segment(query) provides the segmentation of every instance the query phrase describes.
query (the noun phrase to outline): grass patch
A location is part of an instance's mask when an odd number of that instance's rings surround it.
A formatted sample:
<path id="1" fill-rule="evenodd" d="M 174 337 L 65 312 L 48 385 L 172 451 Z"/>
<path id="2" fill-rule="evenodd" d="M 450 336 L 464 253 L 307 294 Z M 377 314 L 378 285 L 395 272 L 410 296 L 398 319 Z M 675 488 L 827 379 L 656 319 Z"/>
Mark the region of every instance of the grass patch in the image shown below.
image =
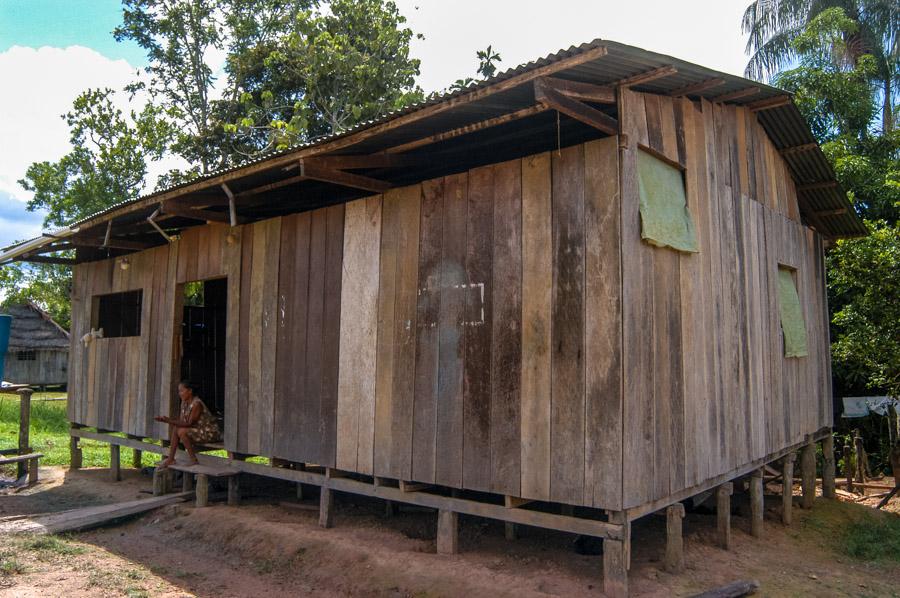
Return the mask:
<path id="1" fill-rule="evenodd" d="M 24 564 L 20 563 L 14 556 L 0 556 L 0 575 L 5 576 L 11 576 L 25 573 L 27 569 Z"/>
<path id="2" fill-rule="evenodd" d="M 837 501 L 823 501 L 816 501 L 816 506 L 803 521 L 802 527 L 820 536 L 835 551 L 861 561 L 889 564 L 900 563 L 900 516 L 875 510 L 869 507 Z"/>
<path id="3" fill-rule="evenodd" d="M 30 536 L 21 542 L 20 546 L 25 549 L 37 552 L 44 556 L 54 555 L 65 556 L 80 555 L 86 551 L 83 547 L 72 545 L 67 539 L 53 535 L 41 535 L 39 536 Z"/>
<path id="4" fill-rule="evenodd" d="M 45 399 L 64 397 L 65 393 L 48 393 L 34 393 L 31 404 L 31 420 L 30 443 L 34 450 L 43 454 L 41 465 L 56 465 L 67 466 L 70 460 L 69 449 L 69 426 L 66 401 L 49 401 Z M 12 448 L 17 443 L 19 424 L 19 398 L 7 394 L 0 394 L 0 438 L 4 439 L 0 448 Z M 109 445 L 94 441 L 84 440 L 80 443 L 83 453 L 83 467 L 109 467 Z"/>

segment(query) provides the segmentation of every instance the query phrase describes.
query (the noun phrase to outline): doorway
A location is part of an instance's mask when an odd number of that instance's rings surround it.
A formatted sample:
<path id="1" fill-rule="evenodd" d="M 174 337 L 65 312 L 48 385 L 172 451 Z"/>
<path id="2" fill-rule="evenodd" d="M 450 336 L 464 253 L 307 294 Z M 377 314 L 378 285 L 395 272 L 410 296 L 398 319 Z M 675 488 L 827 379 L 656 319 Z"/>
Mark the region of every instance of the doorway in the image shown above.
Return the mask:
<path id="1" fill-rule="evenodd" d="M 221 430 L 224 419 L 225 396 L 226 329 L 227 307 L 227 278 L 184 283 L 183 288 L 183 307 L 182 311 L 180 376 L 182 380 L 188 380 L 199 387 L 198 394 L 210 410 L 218 418 Z"/>

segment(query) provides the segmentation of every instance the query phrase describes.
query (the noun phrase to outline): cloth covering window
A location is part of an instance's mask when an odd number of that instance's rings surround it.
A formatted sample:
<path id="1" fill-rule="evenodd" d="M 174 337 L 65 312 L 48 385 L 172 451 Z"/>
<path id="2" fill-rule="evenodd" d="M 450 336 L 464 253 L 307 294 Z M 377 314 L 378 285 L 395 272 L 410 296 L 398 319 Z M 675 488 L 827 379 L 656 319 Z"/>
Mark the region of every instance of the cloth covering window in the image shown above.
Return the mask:
<path id="1" fill-rule="evenodd" d="M 797 290 L 791 270 L 784 267 L 778 267 L 778 293 L 780 317 L 784 341 L 784 351 L 785 357 L 804 357 L 808 355 L 807 342 L 807 333 Z"/>
<path id="2" fill-rule="evenodd" d="M 683 178 L 680 170 L 646 152 L 638 151 L 639 192 L 640 196 L 641 238 L 649 243 L 661 247 L 668 247 L 685 252 L 698 252 L 697 236 L 687 205 Z"/>

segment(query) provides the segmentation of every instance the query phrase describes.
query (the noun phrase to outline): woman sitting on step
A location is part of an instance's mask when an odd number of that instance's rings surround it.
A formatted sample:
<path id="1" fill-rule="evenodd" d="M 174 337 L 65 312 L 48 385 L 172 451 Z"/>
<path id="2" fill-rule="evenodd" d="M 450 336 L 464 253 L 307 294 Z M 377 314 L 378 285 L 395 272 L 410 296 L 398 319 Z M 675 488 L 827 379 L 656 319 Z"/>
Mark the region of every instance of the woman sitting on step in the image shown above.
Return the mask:
<path id="1" fill-rule="evenodd" d="M 188 381 L 181 381 L 178 386 L 178 394 L 181 401 L 180 415 L 177 419 L 165 416 L 158 416 L 153 419 L 159 422 L 169 424 L 170 449 L 168 457 L 157 466 L 160 470 L 175 464 L 175 456 L 179 443 L 183 445 L 188 454 L 191 466 L 198 463 L 194 445 L 218 441 L 220 437 L 220 432 L 215 418 L 200 398 L 195 395 L 197 387 Z"/>

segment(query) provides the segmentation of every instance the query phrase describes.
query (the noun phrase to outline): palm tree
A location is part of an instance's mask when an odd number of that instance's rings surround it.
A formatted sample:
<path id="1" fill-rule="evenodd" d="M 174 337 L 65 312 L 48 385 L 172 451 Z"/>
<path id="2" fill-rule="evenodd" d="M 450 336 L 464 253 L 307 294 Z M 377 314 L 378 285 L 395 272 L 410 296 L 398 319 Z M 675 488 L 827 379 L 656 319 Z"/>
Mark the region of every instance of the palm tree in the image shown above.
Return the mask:
<path id="1" fill-rule="evenodd" d="M 882 106 L 882 126 L 884 133 L 893 130 L 893 104 L 895 91 L 900 91 L 900 4 L 895 0 L 754 0 L 745 11 L 742 22 L 742 30 L 749 35 L 746 52 L 752 56 L 745 69 L 746 76 L 758 79 L 768 78 L 795 61 L 798 57 L 792 45 L 793 41 L 815 17 L 830 8 L 839 8 L 858 25 L 857 31 L 848 37 L 839 52 L 833 55 L 836 64 L 854 64 L 863 54 L 871 54 L 877 64 L 877 80 Z"/>

